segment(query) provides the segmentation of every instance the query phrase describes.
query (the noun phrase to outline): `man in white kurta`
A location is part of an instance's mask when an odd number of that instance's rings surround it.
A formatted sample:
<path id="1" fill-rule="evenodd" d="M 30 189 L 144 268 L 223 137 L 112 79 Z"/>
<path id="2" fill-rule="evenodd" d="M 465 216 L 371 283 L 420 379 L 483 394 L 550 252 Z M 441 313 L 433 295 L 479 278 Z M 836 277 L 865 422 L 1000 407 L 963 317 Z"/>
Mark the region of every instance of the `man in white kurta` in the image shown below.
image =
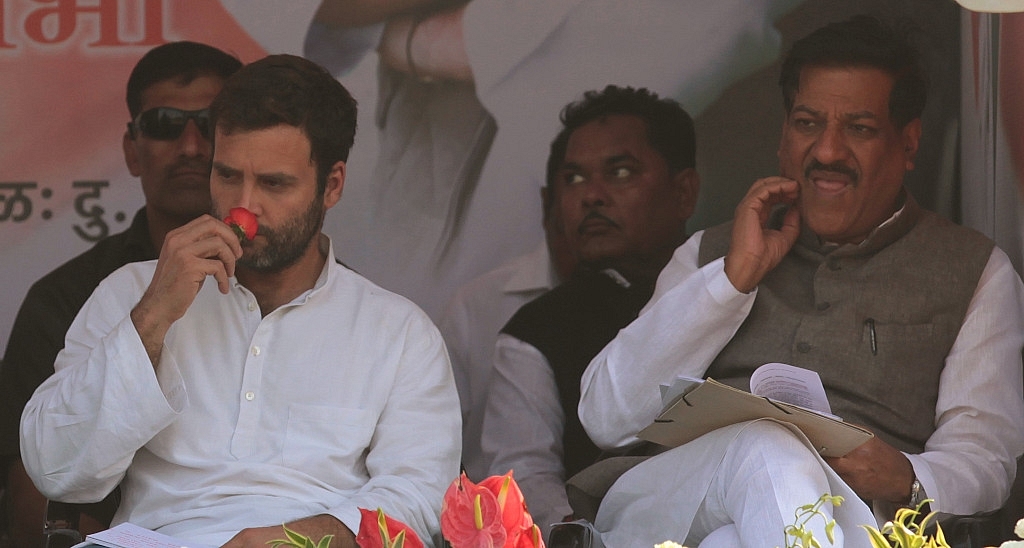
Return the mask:
<path id="1" fill-rule="evenodd" d="M 211 192 L 215 216 L 203 216 L 168 235 L 158 261 L 129 265 L 102 282 L 69 329 L 66 348 L 57 358 L 56 373 L 35 393 L 22 418 L 23 457 L 32 480 L 47 497 L 74 502 L 98 501 L 120 484 L 123 498 L 114 523 L 128 521 L 187 541 L 211 545 L 260 546 L 283 535 L 281 523 L 318 541 L 324 534 L 335 534 L 334 546 L 353 547 L 362 509 L 380 509 L 412 527 L 428 544 L 436 533 L 442 493 L 458 472 L 460 433 L 458 402 L 443 341 L 425 314 L 405 299 L 377 287 L 335 261 L 329 239 L 320 233 L 324 214 L 341 196 L 348 150 L 355 130 L 355 103 L 341 85 L 316 64 L 293 56 L 272 56 L 247 66 L 230 80 L 211 108 L 216 126 Z M 248 208 L 258 224 L 256 235 L 240 238 L 220 219 L 236 208 Z"/>
<path id="2" fill-rule="evenodd" d="M 913 167 L 920 136 L 924 88 L 913 50 L 897 35 L 873 19 L 857 18 L 820 29 L 795 44 L 783 66 L 782 85 L 788 111 L 779 148 L 780 176 L 758 180 L 738 206 L 733 224 L 698 233 L 679 249 L 659 279 L 655 295 L 639 317 L 593 360 L 583 378 L 580 418 L 594 442 L 608 448 L 631 445 L 662 408 L 658 388 L 680 375 L 701 377 L 712 367 L 738 367 L 720 361 L 725 353 L 754 351 L 749 341 L 761 341 L 765 362 L 781 352 L 831 375 L 825 391 L 871 425 L 877 436 L 841 458 L 821 459 L 804 437 L 763 420 L 726 427 L 651 459 L 622 475 L 603 501 L 596 521 L 611 546 L 641 546 L 665 537 L 705 546 L 777 546 L 797 506 L 812 503 L 826 490 L 847 500 L 834 514 L 846 546 L 869 546 L 860 526 L 874 521 L 864 500 L 870 501 L 877 520 L 891 519 L 894 507 L 932 498 L 931 509 L 960 515 L 996 509 L 1006 500 L 1024 444 L 1021 349 L 1024 344 L 1024 288 L 1004 253 L 983 237 L 922 211 L 902 187 L 904 173 Z M 963 305 L 945 355 L 938 358 L 900 355 L 900 347 L 931 339 L 945 319 L 879 323 L 856 316 L 885 309 L 887 299 L 923 311 L 955 292 Z M 925 402 L 934 397 L 934 416 L 900 417 L 929 431 L 919 451 L 898 450 L 894 445 L 917 445 L 895 425 L 874 419 L 910 401 Z M 867 381 L 873 358 L 886 359 L 892 384 L 913 389 L 885 395 L 889 402 L 843 399 Z M 818 325 L 839 326 L 854 336 L 839 341 L 841 330 L 811 343 L 796 337 L 758 338 L 772 323 L 799 322 L 798 337 L 807 336 Z M 964 268 L 970 259 L 972 272 L 956 288 L 928 283 Z M 781 206 L 785 214 L 769 223 L 771 210 Z M 724 250 L 721 255 L 704 254 L 705 244 Z M 845 292 L 831 281 L 842 280 L 856 292 Z M 813 521 L 819 541 L 824 538 L 820 522 Z M 854 366 L 837 373 L 835 362 Z M 911 260 L 917 252 L 933 262 Z M 884 393 L 884 382 L 869 385 Z"/>

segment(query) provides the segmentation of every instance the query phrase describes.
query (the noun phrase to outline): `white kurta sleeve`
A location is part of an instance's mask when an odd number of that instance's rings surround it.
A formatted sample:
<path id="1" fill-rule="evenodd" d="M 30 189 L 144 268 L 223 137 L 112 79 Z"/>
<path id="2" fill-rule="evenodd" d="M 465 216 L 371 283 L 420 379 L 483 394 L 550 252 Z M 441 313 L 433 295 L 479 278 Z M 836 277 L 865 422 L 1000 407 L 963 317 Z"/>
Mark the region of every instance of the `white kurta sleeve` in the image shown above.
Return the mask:
<path id="1" fill-rule="evenodd" d="M 188 402 L 183 383 L 172 355 L 165 351 L 157 376 L 129 315 L 130 311 L 148 280 L 139 275 L 146 270 L 136 269 L 128 271 L 121 269 L 103 282 L 82 308 L 68 332 L 65 347 L 57 357 L 54 374 L 38 388 L 24 410 L 21 423 L 22 458 L 29 475 L 44 496 L 70 502 L 91 502 L 100 500 L 116 487 L 138 449 L 169 424 Z"/>
<path id="2" fill-rule="evenodd" d="M 489 475 L 500 475 L 512 470 L 523 493 L 534 521 L 540 526 L 545 537 L 551 525 L 572 513 L 565 489 L 565 479 L 563 438 L 565 417 L 561 404 L 553 371 L 542 353 L 531 345 L 509 335 L 502 334 L 498 338 L 494 355 L 494 374 L 487 399 L 482 441 L 484 455 L 489 460 Z"/>
<path id="3" fill-rule="evenodd" d="M 936 429 L 926 443 L 924 454 L 908 456 L 934 510 L 954 514 L 968 514 L 1000 508 L 1008 495 L 1017 470 L 1016 458 L 1024 452 L 1024 402 L 1021 351 L 1024 341 L 1024 287 L 1005 253 L 996 247 L 986 265 L 958 336 L 947 358 L 940 380 L 936 412 Z"/>
<path id="4" fill-rule="evenodd" d="M 653 297 L 636 320 L 625 328 L 591 361 L 582 378 L 579 416 L 589 436 L 601 448 L 614 448 L 637 442 L 636 433 L 651 423 L 662 408 L 659 385 L 668 384 L 678 376 L 702 377 L 708 366 L 735 333 L 750 311 L 757 291 L 744 295 L 732 286 L 724 272 L 724 261 L 720 258 L 698 269 L 697 258 L 702 233 L 697 233 L 678 249 L 659 277 Z"/>

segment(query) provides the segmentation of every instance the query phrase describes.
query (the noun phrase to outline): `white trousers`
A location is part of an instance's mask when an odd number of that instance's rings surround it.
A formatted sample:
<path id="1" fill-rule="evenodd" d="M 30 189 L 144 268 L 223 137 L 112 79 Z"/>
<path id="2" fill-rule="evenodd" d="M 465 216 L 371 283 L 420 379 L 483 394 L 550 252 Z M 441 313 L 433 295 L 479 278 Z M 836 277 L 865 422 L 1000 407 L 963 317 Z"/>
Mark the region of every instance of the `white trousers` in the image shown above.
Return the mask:
<path id="1" fill-rule="evenodd" d="M 835 547 L 870 548 L 868 537 L 861 525 L 877 525 L 873 513 L 821 458 L 803 434 L 795 426 L 766 419 L 721 428 L 684 445 L 653 457 L 626 472 L 612 487 L 602 501 L 595 523 L 607 548 L 650 548 L 657 543 L 672 540 L 693 548 L 774 548 L 787 545 L 783 528 L 794 523 L 796 508 L 816 501 L 824 493 L 844 496 L 845 502 L 839 507 L 823 506 L 822 513 L 836 520 Z M 822 518 L 816 516 L 807 525 L 824 546 L 829 546 Z"/>

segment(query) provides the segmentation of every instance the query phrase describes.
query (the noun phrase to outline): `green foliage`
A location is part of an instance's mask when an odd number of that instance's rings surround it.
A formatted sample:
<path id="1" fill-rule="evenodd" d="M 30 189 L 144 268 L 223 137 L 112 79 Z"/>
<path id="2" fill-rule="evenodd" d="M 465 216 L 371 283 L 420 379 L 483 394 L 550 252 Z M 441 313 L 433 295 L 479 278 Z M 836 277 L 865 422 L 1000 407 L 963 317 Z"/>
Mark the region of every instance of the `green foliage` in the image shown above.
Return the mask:
<path id="1" fill-rule="evenodd" d="M 268 541 L 267 543 L 272 548 L 328 548 L 332 540 L 334 535 L 326 535 L 321 538 L 319 542 L 314 543 L 312 539 L 302 534 L 289 529 L 286 525 L 281 525 L 287 538 Z"/>
<path id="2" fill-rule="evenodd" d="M 915 519 L 921 515 L 922 509 L 931 499 L 922 502 L 916 509 L 904 508 L 898 509 L 894 520 L 884 524 L 881 530 L 869 525 L 862 526 L 868 532 L 871 544 L 875 548 L 950 548 L 940 526 L 936 525 L 936 534 L 930 538 L 926 536 L 925 531 L 929 523 L 937 513 L 932 511 L 919 522 Z"/>
<path id="3" fill-rule="evenodd" d="M 821 543 L 814 537 L 813 532 L 805 528 L 812 518 L 819 517 L 825 521 L 825 532 L 830 544 L 834 544 L 835 540 L 834 533 L 836 523 L 834 519 L 830 519 L 820 510 L 824 504 L 830 504 L 837 507 L 844 501 L 842 496 L 835 496 L 825 493 L 814 503 L 801 506 L 795 510 L 794 524 L 787 526 L 784 530 L 787 543 L 785 548 L 822 548 Z"/>

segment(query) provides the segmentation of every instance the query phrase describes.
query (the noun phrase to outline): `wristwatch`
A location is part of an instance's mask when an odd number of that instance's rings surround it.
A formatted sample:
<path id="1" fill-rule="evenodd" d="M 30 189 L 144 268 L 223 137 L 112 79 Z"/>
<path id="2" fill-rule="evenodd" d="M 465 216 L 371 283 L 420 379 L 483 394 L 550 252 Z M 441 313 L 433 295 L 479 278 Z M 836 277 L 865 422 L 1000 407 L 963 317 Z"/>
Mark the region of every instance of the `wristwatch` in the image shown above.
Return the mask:
<path id="1" fill-rule="evenodd" d="M 910 497 L 906 507 L 912 509 L 916 510 L 925 496 L 920 482 L 915 476 L 910 488 Z"/>

